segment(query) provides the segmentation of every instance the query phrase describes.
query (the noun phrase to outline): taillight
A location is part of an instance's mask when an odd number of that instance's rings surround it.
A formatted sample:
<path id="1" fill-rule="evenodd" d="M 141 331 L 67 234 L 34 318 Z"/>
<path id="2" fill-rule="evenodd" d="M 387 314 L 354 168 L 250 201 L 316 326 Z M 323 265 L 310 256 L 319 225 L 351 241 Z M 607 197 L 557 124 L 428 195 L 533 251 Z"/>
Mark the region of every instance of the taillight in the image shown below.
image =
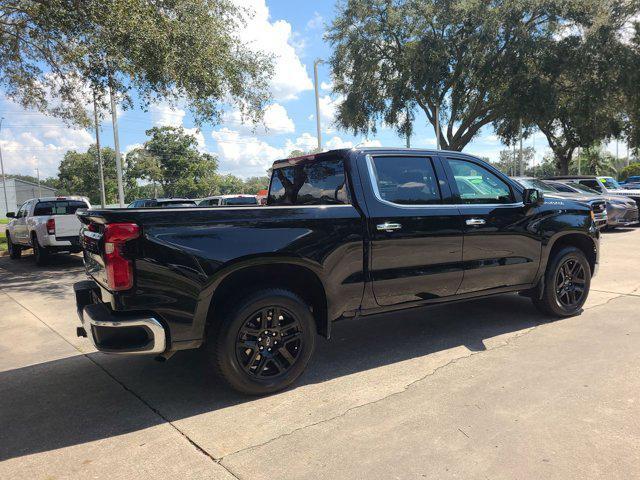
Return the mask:
<path id="1" fill-rule="evenodd" d="M 51 218 L 47 220 L 46 224 L 46 228 L 49 235 L 55 235 L 55 219 Z"/>
<path id="2" fill-rule="evenodd" d="M 133 285 L 133 265 L 132 261 L 124 256 L 124 246 L 127 241 L 135 239 L 139 236 L 139 226 L 133 223 L 115 223 L 105 225 L 103 234 L 105 254 L 104 257 L 108 286 L 113 291 L 118 291 L 130 289 Z"/>

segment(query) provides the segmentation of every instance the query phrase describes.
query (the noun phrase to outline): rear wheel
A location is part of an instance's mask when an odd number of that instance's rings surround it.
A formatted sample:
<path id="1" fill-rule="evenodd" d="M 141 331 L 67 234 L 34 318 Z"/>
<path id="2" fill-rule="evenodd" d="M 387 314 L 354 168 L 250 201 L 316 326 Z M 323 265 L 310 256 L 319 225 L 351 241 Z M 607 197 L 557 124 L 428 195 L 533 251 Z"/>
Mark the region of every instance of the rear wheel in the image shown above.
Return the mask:
<path id="1" fill-rule="evenodd" d="M 7 247 L 9 255 L 11 259 L 18 259 L 21 257 L 22 249 L 19 245 L 15 245 L 12 241 L 10 236 L 7 232 L 6 240 L 7 238 Z"/>
<path id="2" fill-rule="evenodd" d="M 232 388 L 246 394 L 259 395 L 271 393 L 284 389 L 292 383 L 303 373 L 314 350 L 316 330 L 314 318 L 307 304 L 299 297 L 291 291 L 279 289 L 269 289 L 257 292 L 241 300 L 234 306 L 226 311 L 214 336 L 214 353 L 218 372 Z"/>
<path id="3" fill-rule="evenodd" d="M 35 258 L 36 264 L 39 266 L 45 265 L 47 263 L 49 256 L 49 252 L 47 248 L 40 246 L 39 242 L 37 238 L 37 235 L 33 234 L 32 237 L 32 246 Z"/>
<path id="4" fill-rule="evenodd" d="M 542 312 L 549 315 L 560 317 L 566 317 L 575 315 L 580 312 L 587 298 L 590 289 L 591 271 L 589 264 L 584 254 L 580 249 L 573 247 L 565 247 L 557 252 L 548 264 L 545 276 L 544 290 L 541 298 L 534 294 L 533 301 L 535 306 Z"/>

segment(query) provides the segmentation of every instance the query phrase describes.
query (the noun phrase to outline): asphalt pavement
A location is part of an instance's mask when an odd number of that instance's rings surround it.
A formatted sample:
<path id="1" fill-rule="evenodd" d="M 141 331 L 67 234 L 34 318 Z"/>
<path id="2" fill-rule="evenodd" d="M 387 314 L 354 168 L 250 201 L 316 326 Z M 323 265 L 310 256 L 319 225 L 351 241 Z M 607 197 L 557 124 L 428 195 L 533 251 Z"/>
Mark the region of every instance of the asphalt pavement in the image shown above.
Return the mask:
<path id="1" fill-rule="evenodd" d="M 84 277 L 80 256 L 56 256 L 48 267 L 38 268 L 29 254 L 19 261 L 0 257 L 0 479 L 135 479 L 139 478 L 288 479 L 463 479 L 488 478 L 551 479 L 640 478 L 640 252 L 640 229 L 623 229 L 603 235 L 601 265 L 582 315 L 554 322 L 540 315 L 525 298 L 512 295 L 337 323 L 330 341 L 320 340 L 310 368 L 292 389 L 264 398 L 245 397 L 230 390 L 213 376 L 202 351 L 180 352 L 164 364 L 147 357 L 108 356 L 94 351 L 87 340 L 75 337 L 76 315 L 71 284 Z"/>

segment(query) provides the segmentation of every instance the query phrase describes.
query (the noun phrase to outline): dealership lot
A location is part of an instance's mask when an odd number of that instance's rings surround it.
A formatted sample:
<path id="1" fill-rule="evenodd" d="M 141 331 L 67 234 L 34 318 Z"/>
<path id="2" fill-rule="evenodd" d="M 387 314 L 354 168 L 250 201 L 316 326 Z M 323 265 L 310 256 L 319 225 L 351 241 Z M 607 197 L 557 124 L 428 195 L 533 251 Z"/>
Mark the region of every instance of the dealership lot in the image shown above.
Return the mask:
<path id="1" fill-rule="evenodd" d="M 150 358 L 109 356 L 94 352 L 87 340 L 75 337 L 77 321 L 71 284 L 84 277 L 80 256 L 54 258 L 49 266 L 37 269 L 30 255 L 17 262 L 0 257 L 0 478 L 212 478 L 217 479 L 308 478 L 640 478 L 640 259 L 640 229 L 623 229 L 602 235 L 600 270 L 582 316 L 551 322 L 539 315 L 527 299 L 512 295 L 373 318 L 346 321 L 336 325 L 331 342 L 319 339 L 318 351 L 308 372 L 293 389 L 266 398 L 250 398 L 234 393 L 212 377 L 203 352 L 181 352 L 162 365 Z"/>

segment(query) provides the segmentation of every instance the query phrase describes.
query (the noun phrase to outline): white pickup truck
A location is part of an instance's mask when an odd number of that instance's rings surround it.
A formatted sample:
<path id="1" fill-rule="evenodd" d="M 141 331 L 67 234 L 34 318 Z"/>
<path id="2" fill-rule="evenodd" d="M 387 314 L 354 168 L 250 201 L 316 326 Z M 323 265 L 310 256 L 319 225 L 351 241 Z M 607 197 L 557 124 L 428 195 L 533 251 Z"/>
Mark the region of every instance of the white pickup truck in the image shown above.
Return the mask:
<path id="1" fill-rule="evenodd" d="M 7 227 L 6 234 L 9 254 L 12 259 L 19 259 L 23 249 L 33 248 L 35 259 L 38 265 L 44 264 L 51 253 L 63 251 L 74 253 L 81 251 L 79 240 L 80 222 L 76 215 L 77 209 L 90 209 L 90 204 L 87 198 L 78 196 L 66 196 L 62 197 L 49 197 L 32 199 L 25 202 L 17 212 L 8 212 L 7 217 L 12 218 Z"/>

